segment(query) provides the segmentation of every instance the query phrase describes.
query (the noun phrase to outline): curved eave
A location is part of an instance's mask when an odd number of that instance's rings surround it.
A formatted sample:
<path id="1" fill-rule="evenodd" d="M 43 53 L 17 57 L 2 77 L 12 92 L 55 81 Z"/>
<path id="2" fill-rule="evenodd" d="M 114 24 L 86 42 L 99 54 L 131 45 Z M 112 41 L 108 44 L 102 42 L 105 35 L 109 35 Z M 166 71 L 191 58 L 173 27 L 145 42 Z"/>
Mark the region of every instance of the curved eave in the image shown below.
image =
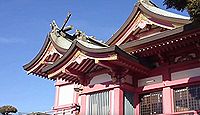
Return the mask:
<path id="1" fill-rule="evenodd" d="M 30 69 L 37 63 L 37 61 L 41 59 L 43 54 L 44 54 L 45 51 L 48 46 L 49 42 L 50 42 L 49 35 L 50 34 L 48 34 L 42 47 L 38 54 L 36 56 L 32 61 L 28 63 L 23 66 L 24 70 L 28 71 Z"/>
<path id="2" fill-rule="evenodd" d="M 115 32 L 114 35 L 105 43 L 109 45 L 113 44 L 111 43 L 114 42 L 114 41 L 124 30 L 131 22 L 135 17 L 139 9 L 139 2 L 137 3 L 136 4 L 134 8 L 129 16 L 125 22 L 120 28 L 121 29 L 117 30 L 116 34 Z"/>
<path id="3" fill-rule="evenodd" d="M 108 45 L 115 45 L 113 44 L 112 44 L 116 39 L 128 26 L 133 20 L 136 16 L 139 10 L 145 14 L 149 16 L 154 17 L 154 18 L 163 20 L 171 22 L 185 25 L 186 24 L 187 24 L 191 22 L 187 19 L 184 19 L 172 17 L 166 17 L 168 16 L 161 15 L 157 13 L 155 13 L 151 11 L 145 7 L 144 8 L 143 3 L 137 2 L 134 8 L 128 18 L 125 22 L 120 28 L 106 43 Z"/>
<path id="4" fill-rule="evenodd" d="M 143 12 L 149 16 L 154 17 L 158 19 L 159 19 L 171 22 L 182 24 L 186 24 L 190 23 L 189 19 L 185 19 L 176 17 L 171 17 L 162 15 L 158 13 L 153 12 L 149 9 L 144 6 L 142 2 L 141 4 L 140 2 L 139 7 Z M 160 10 L 162 9 L 156 8 Z M 172 14 L 175 14 L 173 13 L 169 12 Z M 169 11 L 164 11 L 167 12 Z"/>
<path id="5" fill-rule="evenodd" d="M 42 70 L 43 72 L 48 73 L 54 69 L 57 68 L 58 70 L 58 67 L 62 67 L 65 63 L 64 62 L 70 58 L 73 53 L 76 52 L 77 49 L 82 51 L 88 54 L 92 54 L 96 56 L 101 56 L 101 54 L 109 54 L 115 51 L 117 51 L 120 49 L 116 46 L 106 48 L 96 49 L 86 47 L 80 43 L 76 40 L 74 40 L 72 44 L 68 50 L 62 58 L 57 61 L 53 64 L 48 66 Z"/>

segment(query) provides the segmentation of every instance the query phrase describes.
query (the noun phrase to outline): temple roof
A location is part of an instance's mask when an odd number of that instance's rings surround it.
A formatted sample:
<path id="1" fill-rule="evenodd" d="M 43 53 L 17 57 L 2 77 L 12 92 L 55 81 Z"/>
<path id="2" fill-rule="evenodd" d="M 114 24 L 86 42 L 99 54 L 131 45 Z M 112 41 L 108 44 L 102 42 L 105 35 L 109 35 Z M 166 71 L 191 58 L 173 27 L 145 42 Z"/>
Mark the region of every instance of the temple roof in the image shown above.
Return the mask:
<path id="1" fill-rule="evenodd" d="M 70 82 L 81 83 L 80 78 L 87 78 L 91 77 L 94 72 L 97 72 L 96 68 L 101 68 L 99 71 L 105 70 L 110 71 L 110 70 L 114 70 L 117 68 L 123 68 L 131 69 L 129 70 L 133 73 L 148 75 L 149 69 L 143 65 L 139 64 L 138 60 L 132 55 L 129 54 L 124 51 L 117 46 L 108 47 L 96 49 L 92 49 L 85 46 L 76 40 L 75 39 L 66 54 L 61 58 L 57 61 L 51 65 L 49 65 L 43 68 L 42 71 L 43 72 L 48 74 L 48 78 L 51 79 L 56 79 L 56 76 L 57 77 L 61 78 Z M 70 77 L 75 76 L 77 77 L 72 78 Z"/>
<path id="2" fill-rule="evenodd" d="M 184 16 L 170 12 L 169 12 L 165 10 L 163 10 L 159 8 L 154 4 L 148 0 L 141 0 L 138 2 L 142 5 L 141 6 L 140 5 L 141 9 L 145 11 L 146 10 L 148 10 L 147 13 L 148 11 L 154 13 L 155 14 L 159 14 L 157 15 L 163 16 L 167 18 L 168 16 L 171 20 L 171 18 L 183 20 L 187 20 L 186 21 L 190 19 L 190 17 Z M 142 9 L 143 6 L 145 9 Z"/>
<path id="3" fill-rule="evenodd" d="M 89 47 L 90 48 L 98 48 L 107 47 L 107 45 L 97 40 L 92 36 L 88 36 L 83 32 L 79 30 L 75 30 L 77 31 L 72 35 L 71 35 L 66 32 L 61 31 L 61 30 L 57 25 L 55 21 L 54 22 L 53 20 L 52 25 L 54 25 L 54 27 L 52 27 L 52 29 L 49 35 L 50 35 L 49 38 L 52 42 L 57 50 L 61 53 L 66 53 L 69 48 L 72 44 L 73 41 L 76 40 L 82 44 Z"/>
<path id="4" fill-rule="evenodd" d="M 124 42 L 119 39 L 123 39 L 124 36 L 125 38 L 132 33 L 128 33 L 129 31 L 133 32 L 136 31 L 137 28 L 139 28 L 143 29 L 147 24 L 154 25 L 164 28 L 169 29 L 174 29 L 178 27 L 180 27 L 191 22 L 188 20 L 191 18 L 184 16 L 169 12 L 161 9 L 156 6 L 155 4 L 148 0 L 139 0 L 135 5 L 134 9 L 133 10 L 126 21 L 125 22 L 120 28 L 106 43 L 106 44 L 111 45 L 116 45 L 123 44 L 121 43 Z"/>
<path id="5" fill-rule="evenodd" d="M 37 55 L 32 61 L 22 67 L 29 73 L 35 74 L 46 78 L 55 80 L 57 76 L 62 78 L 71 82 L 79 83 L 80 79 L 78 74 L 87 75 L 96 69 L 101 68 L 111 70 L 117 67 L 120 68 L 127 68 L 131 70 L 134 74 L 142 74 L 147 75 L 150 69 L 141 64 L 133 54 L 145 50 L 149 50 L 153 46 L 160 44 L 167 43 L 177 39 L 170 37 L 176 35 L 187 35 L 182 33 L 186 32 L 191 31 L 196 30 L 198 26 L 191 25 L 188 17 L 183 16 L 168 12 L 158 8 L 157 6 L 148 0 L 141 0 L 136 4 L 134 9 L 126 21 L 122 26 L 111 38 L 106 44 L 98 40 L 91 36 L 87 36 L 83 31 L 77 30 L 73 35 L 61 30 L 53 20 L 51 26 L 51 30 L 47 36 L 43 46 Z M 135 40 L 124 43 L 125 40 L 131 35 L 135 35 L 138 29 L 144 30 L 147 25 L 155 26 L 158 27 L 159 31 L 155 33 L 143 37 Z M 159 30 L 164 28 L 165 31 L 161 31 Z M 162 41 L 166 39 L 166 43 Z M 83 71 L 84 69 L 85 73 Z"/>
<path id="6" fill-rule="evenodd" d="M 61 64 L 65 61 L 68 59 L 66 58 L 70 58 L 70 56 L 78 50 L 81 50 L 79 51 L 84 52 L 84 55 L 86 55 L 92 59 L 98 59 L 102 60 L 99 58 L 104 58 L 109 57 L 114 54 L 119 54 L 124 56 L 128 58 L 133 61 L 134 61 L 138 62 L 137 61 L 134 57 L 129 54 L 125 52 L 117 46 L 108 47 L 100 48 L 93 48 L 93 49 L 89 47 L 87 47 L 79 42 L 79 40 L 74 40 L 71 46 L 65 55 L 59 60 L 53 64 L 48 66 L 48 67 L 43 69 L 43 72 L 46 72 L 56 67 Z"/>
<path id="7" fill-rule="evenodd" d="M 55 22 L 54 20 L 51 25 L 52 25 L 52 29 L 50 33 L 47 36 L 44 44 L 43 45 L 43 46 L 35 58 L 30 62 L 23 66 L 24 68 L 28 73 L 28 74 L 32 73 L 37 75 L 41 75 L 42 76 L 47 77 L 47 74 L 43 72 L 42 71 L 43 68 L 52 64 L 54 64 L 54 62 L 59 62 L 56 60 L 60 60 L 62 57 L 70 52 L 70 48 L 77 45 L 74 44 L 80 44 L 77 46 L 81 46 L 78 48 L 86 47 L 82 49 L 88 49 L 89 51 L 93 49 L 106 49 L 108 46 L 105 44 L 97 40 L 93 37 L 85 35 L 86 34 L 79 30 L 78 30 L 72 35 L 69 34 L 60 30 L 60 29 Z M 98 50 L 101 51 L 103 50 Z"/>
<path id="8" fill-rule="evenodd" d="M 176 47 L 176 46 L 178 43 L 180 47 L 181 42 L 183 42 L 183 41 L 188 43 L 191 42 L 195 42 L 193 41 L 200 39 L 196 36 L 199 36 L 200 32 L 200 24 L 196 24 L 190 23 L 172 30 L 168 30 L 161 33 L 157 34 L 153 36 L 146 37 L 145 39 L 140 39 L 133 41 L 131 41 L 127 43 L 119 45 L 119 47 L 127 52 L 131 52 L 132 54 L 142 52 L 146 52 L 152 50 L 159 49 L 159 47 L 162 47 L 162 51 L 164 47 Z M 192 37 L 193 39 L 194 40 L 190 41 Z"/>

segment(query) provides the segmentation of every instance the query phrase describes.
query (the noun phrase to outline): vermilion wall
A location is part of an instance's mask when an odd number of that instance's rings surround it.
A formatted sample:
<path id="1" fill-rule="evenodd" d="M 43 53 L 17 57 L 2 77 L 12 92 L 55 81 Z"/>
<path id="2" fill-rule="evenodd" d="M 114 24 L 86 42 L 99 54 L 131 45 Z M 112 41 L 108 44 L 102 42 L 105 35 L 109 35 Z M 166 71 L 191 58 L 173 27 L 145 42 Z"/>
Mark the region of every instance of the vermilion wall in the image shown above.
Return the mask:
<path id="1" fill-rule="evenodd" d="M 73 103 L 77 103 L 81 105 L 81 110 L 80 115 L 86 115 L 88 110 L 87 106 L 88 100 L 87 95 L 96 92 L 105 91 L 105 90 L 109 91 L 110 101 L 110 115 L 123 115 L 123 91 L 128 91 L 134 93 L 134 109 L 135 115 L 139 115 L 139 109 L 140 111 L 139 102 L 139 95 L 144 93 L 158 91 L 162 90 L 163 94 L 163 114 L 182 114 L 185 112 L 174 112 L 173 92 L 173 88 L 176 87 L 180 87 L 187 86 L 191 84 L 199 84 L 200 80 L 200 74 L 199 70 L 200 70 L 199 64 L 196 65 L 198 66 L 191 65 L 187 65 L 187 68 L 184 68 L 178 67 L 171 72 L 170 73 L 170 69 L 165 68 L 160 71 L 156 74 L 155 72 L 152 77 L 148 78 L 140 79 L 138 82 L 138 87 L 134 87 L 133 88 L 134 84 L 130 84 L 131 82 L 118 85 L 114 84 L 110 81 L 111 79 L 109 75 L 105 74 L 99 75 L 91 80 L 92 81 L 89 86 L 83 87 L 83 91 L 80 91 L 79 94 L 75 93 L 73 89 L 73 85 L 71 84 L 64 83 L 66 84 L 64 84 L 57 82 L 56 89 L 56 94 L 55 105 L 54 109 L 59 107 L 64 109 L 66 106 L 70 106 L 67 104 Z M 156 83 L 146 83 L 150 80 L 154 80 L 152 81 Z M 184 113 L 189 113 L 192 111 L 187 111 Z"/>

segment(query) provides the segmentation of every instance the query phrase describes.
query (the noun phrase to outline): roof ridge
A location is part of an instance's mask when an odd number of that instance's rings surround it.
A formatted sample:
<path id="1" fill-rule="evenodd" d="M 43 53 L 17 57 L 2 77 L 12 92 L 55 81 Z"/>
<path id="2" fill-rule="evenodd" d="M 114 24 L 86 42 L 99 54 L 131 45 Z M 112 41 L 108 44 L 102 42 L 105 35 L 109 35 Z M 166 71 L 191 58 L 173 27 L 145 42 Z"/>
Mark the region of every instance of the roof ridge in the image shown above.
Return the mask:
<path id="1" fill-rule="evenodd" d="M 145 3 L 152 6 L 157 7 L 159 7 L 157 5 L 150 0 L 138 0 L 139 3 Z"/>
<path id="2" fill-rule="evenodd" d="M 154 13 L 168 17 L 180 19 L 188 19 L 189 21 L 189 18 L 190 17 L 186 16 L 179 14 L 166 10 L 162 9 L 159 7 L 154 3 L 150 0 L 139 0 L 138 2 L 150 11 Z M 153 11 L 157 9 L 157 12 Z M 161 12 L 166 12 L 164 13 L 159 13 Z"/>

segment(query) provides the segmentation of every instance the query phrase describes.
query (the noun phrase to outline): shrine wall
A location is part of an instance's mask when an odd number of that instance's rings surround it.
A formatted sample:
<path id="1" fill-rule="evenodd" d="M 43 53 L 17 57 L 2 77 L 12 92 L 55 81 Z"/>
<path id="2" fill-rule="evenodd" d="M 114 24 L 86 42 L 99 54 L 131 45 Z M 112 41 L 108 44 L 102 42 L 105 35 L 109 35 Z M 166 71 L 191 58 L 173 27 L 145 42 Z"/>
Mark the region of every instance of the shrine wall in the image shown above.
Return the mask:
<path id="1" fill-rule="evenodd" d="M 58 102 L 58 106 L 62 105 L 71 104 L 73 103 L 74 91 L 74 84 L 68 84 L 70 85 L 66 85 L 60 86 L 59 91 Z"/>

